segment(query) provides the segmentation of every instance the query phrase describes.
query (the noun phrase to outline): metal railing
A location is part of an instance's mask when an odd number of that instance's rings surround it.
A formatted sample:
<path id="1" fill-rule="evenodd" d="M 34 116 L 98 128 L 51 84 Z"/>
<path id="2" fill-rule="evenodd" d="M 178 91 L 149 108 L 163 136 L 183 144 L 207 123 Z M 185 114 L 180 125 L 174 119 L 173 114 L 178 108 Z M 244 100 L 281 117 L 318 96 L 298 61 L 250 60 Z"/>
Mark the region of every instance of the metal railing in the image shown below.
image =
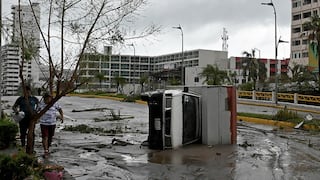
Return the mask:
<path id="1" fill-rule="evenodd" d="M 302 104 L 319 105 L 320 107 L 320 96 L 306 95 L 304 95 L 296 93 L 292 94 L 288 93 L 277 93 L 277 97 L 278 101 L 283 102 L 288 102 L 298 104 Z M 267 92 L 249 91 L 237 91 L 237 97 L 241 99 L 241 98 L 248 99 L 257 100 L 261 100 L 275 102 L 275 97 L 276 93 L 274 92 Z"/>

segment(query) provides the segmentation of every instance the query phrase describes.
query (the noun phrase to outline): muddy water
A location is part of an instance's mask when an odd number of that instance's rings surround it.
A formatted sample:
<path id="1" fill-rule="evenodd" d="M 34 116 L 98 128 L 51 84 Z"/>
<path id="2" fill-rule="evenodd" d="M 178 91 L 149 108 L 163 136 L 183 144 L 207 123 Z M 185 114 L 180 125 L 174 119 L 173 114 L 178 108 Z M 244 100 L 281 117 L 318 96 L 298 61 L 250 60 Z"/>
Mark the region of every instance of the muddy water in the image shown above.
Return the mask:
<path id="1" fill-rule="evenodd" d="M 65 97 L 59 101 L 66 115 L 65 123 L 58 125 L 50 156 L 47 160 L 62 165 L 71 176 L 69 179 L 83 180 L 88 179 L 166 179 L 217 179 L 258 180 L 307 179 L 315 180 L 320 179 L 320 134 L 289 129 L 280 129 L 273 127 L 239 122 L 238 127 L 237 145 L 220 145 L 214 146 L 198 145 L 191 145 L 178 149 L 161 151 L 148 149 L 140 144 L 147 139 L 148 127 L 148 108 L 144 105 L 134 104 L 100 99 L 69 97 Z M 104 118 L 108 112 L 104 111 L 86 111 L 73 113 L 72 110 L 90 109 L 93 108 L 109 108 L 123 115 L 135 116 L 134 118 L 116 121 L 94 121 L 95 118 Z M 64 131 L 64 126 L 85 124 L 91 127 L 101 127 L 105 129 L 122 130 L 115 134 L 98 132 L 92 133 L 84 133 Z M 37 129 L 36 146 L 37 155 L 41 158 L 43 151 L 41 147 L 41 139 L 39 135 L 39 129 Z M 12 103 L 16 97 L 4 97 L 8 104 Z M 117 144 L 115 140 L 129 143 L 129 145 Z"/>

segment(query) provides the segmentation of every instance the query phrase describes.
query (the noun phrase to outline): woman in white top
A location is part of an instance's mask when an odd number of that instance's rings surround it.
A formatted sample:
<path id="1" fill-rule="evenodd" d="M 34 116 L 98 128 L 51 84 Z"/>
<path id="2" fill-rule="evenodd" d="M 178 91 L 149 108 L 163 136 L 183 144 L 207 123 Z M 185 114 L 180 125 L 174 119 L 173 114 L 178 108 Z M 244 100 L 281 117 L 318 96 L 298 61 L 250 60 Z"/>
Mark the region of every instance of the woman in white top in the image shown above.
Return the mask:
<path id="1" fill-rule="evenodd" d="M 44 150 L 45 154 L 43 155 L 47 156 L 49 153 L 49 148 L 51 145 L 55 130 L 57 118 L 57 112 L 59 112 L 60 116 L 59 118 L 63 124 L 63 112 L 59 104 L 56 103 L 46 111 L 40 118 L 40 125 L 42 137 L 42 143 Z M 52 96 L 50 94 L 46 94 L 43 96 L 43 100 L 39 105 L 39 110 L 41 110 L 45 108 L 52 100 Z"/>

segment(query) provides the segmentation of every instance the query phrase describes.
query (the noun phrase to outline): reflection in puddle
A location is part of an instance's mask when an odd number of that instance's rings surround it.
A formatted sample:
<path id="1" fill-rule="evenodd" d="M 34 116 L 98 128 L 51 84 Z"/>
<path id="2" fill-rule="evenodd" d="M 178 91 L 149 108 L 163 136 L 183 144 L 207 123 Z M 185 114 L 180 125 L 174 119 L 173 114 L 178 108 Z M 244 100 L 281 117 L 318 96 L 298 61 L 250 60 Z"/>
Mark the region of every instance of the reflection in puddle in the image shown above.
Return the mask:
<path id="1" fill-rule="evenodd" d="M 182 148 L 171 150 L 166 150 L 154 152 L 148 154 L 148 161 L 153 163 L 162 164 L 207 164 L 215 160 L 226 158 L 226 162 L 228 158 L 230 161 L 234 161 L 232 157 L 230 160 L 230 154 L 234 153 L 235 147 L 236 146 L 230 145 L 224 145 L 212 147 L 209 147 L 205 145 L 193 144 L 195 145 L 189 145 Z"/>
<path id="2" fill-rule="evenodd" d="M 148 163 L 147 158 L 148 160 L 147 155 L 147 154 L 142 155 L 138 157 L 133 157 L 130 155 L 126 155 L 122 154 L 121 156 L 125 162 L 126 161 L 128 163 Z"/>

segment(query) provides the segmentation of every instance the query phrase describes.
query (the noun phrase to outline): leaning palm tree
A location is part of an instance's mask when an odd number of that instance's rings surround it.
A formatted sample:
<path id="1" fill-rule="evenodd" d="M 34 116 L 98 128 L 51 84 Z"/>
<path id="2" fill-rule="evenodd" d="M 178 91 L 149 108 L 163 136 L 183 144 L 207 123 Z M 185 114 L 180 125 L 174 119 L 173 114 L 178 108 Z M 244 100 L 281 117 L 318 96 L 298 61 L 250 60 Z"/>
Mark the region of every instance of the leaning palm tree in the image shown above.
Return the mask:
<path id="1" fill-rule="evenodd" d="M 318 64 L 318 75 L 320 78 L 320 55 L 319 57 L 320 51 L 320 18 L 318 14 L 314 14 L 311 18 L 310 21 L 303 23 L 304 29 L 309 30 L 309 35 L 310 47 L 308 48 L 311 48 L 315 51 L 312 51 L 314 56 L 317 60 Z M 319 92 L 320 90 L 320 85 L 319 86 Z M 318 82 L 320 83 L 320 81 Z"/>
<path id="2" fill-rule="evenodd" d="M 140 86 L 141 84 L 141 93 L 145 92 L 144 91 L 144 85 L 148 82 L 149 78 L 147 75 L 142 75 L 139 80 Z"/>
<path id="3" fill-rule="evenodd" d="M 100 73 L 95 74 L 95 78 L 99 80 L 99 84 L 101 90 L 102 88 L 102 81 L 106 79 L 106 78 L 103 73 L 102 73 L 98 72 Z"/>
<path id="4" fill-rule="evenodd" d="M 120 76 L 116 76 L 115 78 L 114 76 L 114 82 L 116 83 L 117 89 L 117 93 L 120 92 L 120 94 L 123 94 L 123 89 L 122 91 L 124 84 L 125 86 L 126 80 L 125 78 Z"/>
<path id="5" fill-rule="evenodd" d="M 258 73 L 259 65 L 257 59 L 255 57 L 254 50 L 252 50 L 252 53 L 245 51 L 242 53 L 245 57 L 243 59 L 242 68 L 243 70 L 242 75 L 245 76 L 243 77 L 248 76 L 248 81 L 253 81 L 253 88 L 255 91 L 256 87 L 256 83 L 258 78 Z"/>
<path id="6" fill-rule="evenodd" d="M 227 77 L 227 72 L 225 71 L 219 70 L 219 67 L 218 69 L 217 65 L 208 64 L 203 70 L 200 74 L 199 72 L 200 77 L 206 78 L 205 79 L 203 83 L 207 83 L 209 85 L 222 85 Z"/>

